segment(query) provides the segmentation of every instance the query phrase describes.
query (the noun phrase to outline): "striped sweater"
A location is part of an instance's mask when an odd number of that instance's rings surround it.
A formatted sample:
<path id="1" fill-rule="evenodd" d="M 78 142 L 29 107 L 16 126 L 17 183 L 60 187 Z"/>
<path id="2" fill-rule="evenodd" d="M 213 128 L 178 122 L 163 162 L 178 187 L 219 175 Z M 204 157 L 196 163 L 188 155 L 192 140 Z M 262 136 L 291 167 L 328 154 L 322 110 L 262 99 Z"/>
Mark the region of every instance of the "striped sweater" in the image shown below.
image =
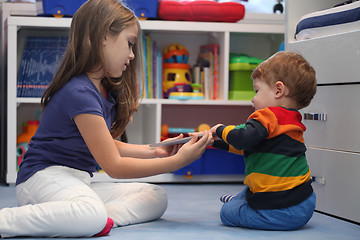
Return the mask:
<path id="1" fill-rule="evenodd" d="M 288 207 L 299 203 L 306 199 L 313 191 L 311 186 L 310 171 L 305 155 L 306 148 L 304 143 L 303 132 L 307 129 L 301 122 L 302 116 L 296 109 L 288 109 L 281 107 L 270 107 L 256 111 L 250 115 L 246 123 L 238 125 L 221 126 L 217 128 L 216 134 L 221 140 L 214 142 L 214 147 L 222 148 L 230 152 L 239 153 L 239 150 L 244 150 L 245 166 L 245 173 L 246 177 L 244 182 L 249 188 L 246 195 L 248 204 L 255 209 L 274 209 Z"/>

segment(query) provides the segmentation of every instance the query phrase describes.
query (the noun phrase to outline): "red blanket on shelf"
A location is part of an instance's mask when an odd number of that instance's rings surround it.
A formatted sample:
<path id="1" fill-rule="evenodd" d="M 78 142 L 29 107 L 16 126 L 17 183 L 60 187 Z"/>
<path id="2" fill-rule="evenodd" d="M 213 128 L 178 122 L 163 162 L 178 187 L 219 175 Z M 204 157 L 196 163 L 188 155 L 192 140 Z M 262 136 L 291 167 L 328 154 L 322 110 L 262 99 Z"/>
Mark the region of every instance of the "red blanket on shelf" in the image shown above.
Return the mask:
<path id="1" fill-rule="evenodd" d="M 245 8 L 243 4 L 232 2 L 222 2 L 222 3 L 210 1 L 180 1 L 164 0 L 160 0 L 159 3 L 158 13 L 158 17 L 165 20 L 170 20 L 177 21 L 181 20 L 188 21 L 219 22 L 236 22 L 243 19 L 245 12 Z"/>

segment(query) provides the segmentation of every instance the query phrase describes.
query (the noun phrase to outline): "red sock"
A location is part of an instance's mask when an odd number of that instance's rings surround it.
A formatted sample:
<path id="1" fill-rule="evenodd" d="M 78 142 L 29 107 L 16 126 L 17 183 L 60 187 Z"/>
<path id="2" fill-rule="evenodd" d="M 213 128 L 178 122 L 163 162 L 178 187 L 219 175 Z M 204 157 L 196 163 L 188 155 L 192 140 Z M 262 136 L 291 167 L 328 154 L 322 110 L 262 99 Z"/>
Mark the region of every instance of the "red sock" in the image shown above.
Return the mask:
<path id="1" fill-rule="evenodd" d="M 105 226 L 102 231 L 101 231 L 98 233 L 94 235 L 94 237 L 105 236 L 109 234 L 114 224 L 113 220 L 110 217 L 109 219 L 108 217 L 107 222 Z"/>

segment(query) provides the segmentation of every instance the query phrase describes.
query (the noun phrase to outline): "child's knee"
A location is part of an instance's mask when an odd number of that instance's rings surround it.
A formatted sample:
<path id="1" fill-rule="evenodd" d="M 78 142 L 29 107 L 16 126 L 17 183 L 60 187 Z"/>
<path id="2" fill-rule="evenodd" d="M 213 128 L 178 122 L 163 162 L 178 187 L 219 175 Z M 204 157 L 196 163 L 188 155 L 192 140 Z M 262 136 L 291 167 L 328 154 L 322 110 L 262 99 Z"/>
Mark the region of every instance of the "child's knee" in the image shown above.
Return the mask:
<path id="1" fill-rule="evenodd" d="M 220 217 L 223 224 L 227 226 L 239 226 L 239 220 L 240 216 L 239 211 L 239 205 L 237 208 L 231 201 L 229 202 L 224 204 L 221 209 L 220 213 Z"/>
<path id="2" fill-rule="evenodd" d="M 164 188 L 161 187 L 157 185 L 151 185 L 150 183 L 151 188 L 153 192 L 157 197 L 160 201 L 165 201 L 167 204 L 167 193 Z"/>
<path id="3" fill-rule="evenodd" d="M 149 194 L 152 198 L 153 200 L 153 204 L 154 208 L 156 208 L 158 213 L 158 217 L 161 217 L 167 209 L 168 199 L 167 193 L 164 188 L 161 187 L 156 185 L 149 184 L 147 185 L 148 189 L 147 190 Z"/>
<path id="4" fill-rule="evenodd" d="M 229 218 L 228 213 L 227 215 L 225 211 L 225 214 L 222 210 L 220 213 L 220 218 L 222 223 L 227 226 L 234 226 L 233 222 Z"/>
<path id="5" fill-rule="evenodd" d="M 84 229 L 81 231 L 87 232 L 89 233 L 89 237 L 101 231 L 107 223 L 108 215 L 107 211 L 105 207 L 102 203 L 101 201 L 91 200 L 87 199 L 84 201 L 77 201 L 77 203 L 75 203 L 77 206 L 79 213 L 78 218 L 79 222 L 79 226 L 78 227 Z"/>
<path id="6" fill-rule="evenodd" d="M 163 215 L 167 208 L 168 201 L 167 192 L 161 187 L 153 184 L 139 183 L 137 192 L 131 198 L 134 199 L 133 203 L 127 206 L 126 208 L 138 212 L 139 219 L 135 219 L 130 221 L 132 223 L 147 221 L 154 220 L 159 218 Z"/>

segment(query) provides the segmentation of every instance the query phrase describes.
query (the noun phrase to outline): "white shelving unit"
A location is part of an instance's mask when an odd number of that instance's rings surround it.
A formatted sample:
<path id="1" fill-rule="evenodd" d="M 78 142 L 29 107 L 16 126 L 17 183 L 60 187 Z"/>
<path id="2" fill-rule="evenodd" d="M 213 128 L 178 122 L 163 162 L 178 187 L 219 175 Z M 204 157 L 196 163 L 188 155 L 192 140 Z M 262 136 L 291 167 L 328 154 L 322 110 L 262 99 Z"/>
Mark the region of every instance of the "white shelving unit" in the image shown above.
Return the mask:
<path id="1" fill-rule="evenodd" d="M 316 71 L 318 85 L 317 92 L 310 106 L 302 110 L 303 113 L 319 113 L 327 115 L 327 121 L 320 121 L 304 120 L 307 129 L 305 136 L 305 142 L 308 147 L 307 156 L 312 174 L 315 178 L 313 185 L 317 198 L 317 210 L 360 223 L 360 210 L 359 206 L 360 192 L 360 177 L 359 173 L 360 165 L 360 136 L 358 132 L 360 117 L 358 108 L 360 85 L 360 47 L 359 43 L 360 35 L 360 29 L 352 31 L 299 41 L 294 40 L 295 29 L 299 19 L 306 14 L 331 8 L 335 5 L 344 2 L 340 0 L 317 1 L 307 0 L 291 0 L 286 3 L 287 9 L 285 39 L 286 37 L 286 49 L 300 52 L 312 65 Z"/>
<path id="2" fill-rule="evenodd" d="M 134 115 L 134 121 L 127 127 L 126 131 L 129 142 L 139 144 L 146 144 L 160 141 L 161 124 L 166 123 L 171 127 L 175 123 L 174 127 L 190 127 L 194 128 L 200 124 L 205 122 L 211 125 L 219 122 L 230 123 L 245 121 L 252 110 L 250 101 L 228 101 L 229 79 L 229 52 L 243 53 L 265 59 L 277 51 L 280 44 L 284 39 L 284 16 L 268 14 L 247 14 L 244 19 L 236 23 L 184 22 L 149 20 L 141 21 L 141 26 L 144 33 L 150 33 L 153 39 L 158 43 L 162 52 L 168 44 L 177 42 L 185 46 L 190 54 L 189 65 L 195 64 L 200 44 L 218 43 L 220 47 L 219 58 L 219 100 L 191 100 L 143 99 L 139 109 L 139 113 Z M 17 98 L 16 94 L 17 84 L 17 77 L 25 36 L 32 35 L 67 34 L 71 23 L 71 18 L 16 17 L 9 17 L 7 27 L 7 49 L 8 53 L 7 61 L 8 66 L 7 89 L 7 168 L 5 174 L 6 183 L 14 183 L 16 179 L 16 138 L 21 130 L 21 120 L 25 120 L 29 113 L 23 109 L 39 107 L 40 98 Z M 183 181 L 206 180 L 227 181 L 231 179 L 239 180 L 239 176 L 197 176 L 190 180 L 182 177 Z M 151 178 L 139 179 L 145 181 L 176 181 L 181 180 L 171 174 L 165 174 Z M 94 179 L 96 181 L 105 181 L 112 180 L 103 174 L 97 173 Z"/>

